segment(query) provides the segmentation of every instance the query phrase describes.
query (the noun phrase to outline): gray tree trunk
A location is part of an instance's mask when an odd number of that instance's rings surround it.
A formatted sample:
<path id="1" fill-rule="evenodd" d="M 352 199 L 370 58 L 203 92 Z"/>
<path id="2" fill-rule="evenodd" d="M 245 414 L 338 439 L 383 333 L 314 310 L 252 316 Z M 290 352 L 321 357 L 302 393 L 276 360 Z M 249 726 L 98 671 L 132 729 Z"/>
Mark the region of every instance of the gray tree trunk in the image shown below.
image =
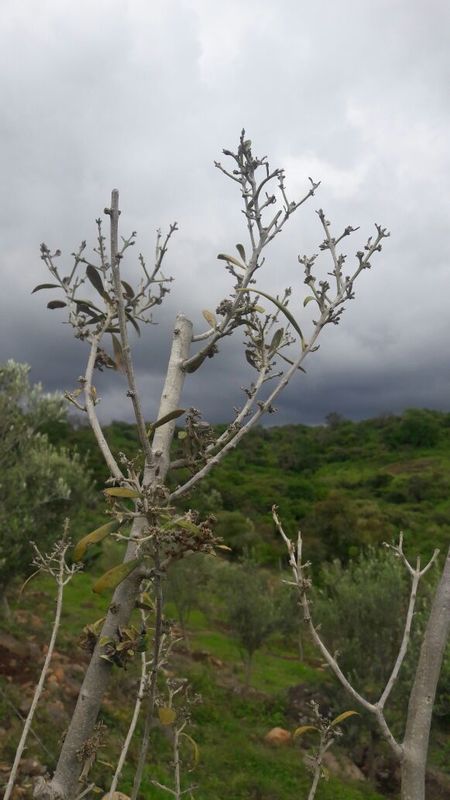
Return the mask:
<path id="1" fill-rule="evenodd" d="M 449 550 L 444 569 L 435 594 L 420 652 L 419 661 L 409 701 L 407 721 L 403 746 L 403 754 L 401 768 L 401 800 L 425 800 L 425 783 L 427 756 L 433 706 L 450 626 L 450 548 Z"/>

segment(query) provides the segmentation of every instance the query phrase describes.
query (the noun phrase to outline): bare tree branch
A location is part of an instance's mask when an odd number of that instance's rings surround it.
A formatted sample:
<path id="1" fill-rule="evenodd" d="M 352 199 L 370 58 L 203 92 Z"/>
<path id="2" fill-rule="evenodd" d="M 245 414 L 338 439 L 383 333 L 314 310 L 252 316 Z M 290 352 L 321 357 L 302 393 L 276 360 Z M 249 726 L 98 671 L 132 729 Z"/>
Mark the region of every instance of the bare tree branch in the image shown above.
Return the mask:
<path id="1" fill-rule="evenodd" d="M 119 195 L 118 190 L 113 190 L 111 197 L 111 206 L 109 210 L 111 225 L 111 239 L 110 250 L 111 266 L 115 291 L 124 363 L 129 388 L 128 395 L 132 400 L 140 442 L 145 456 L 146 462 L 151 468 L 153 464 L 153 456 L 148 438 L 139 395 L 137 390 L 131 353 L 128 337 L 127 324 L 120 273 L 120 260 L 118 256 L 118 245 Z"/>
<path id="2" fill-rule="evenodd" d="M 66 555 L 71 543 L 68 538 L 69 526 L 70 521 L 66 520 L 62 538 L 55 546 L 54 550 L 49 554 L 41 554 L 35 545 L 35 556 L 34 565 L 38 567 L 38 570 L 48 572 L 55 580 L 57 587 L 57 595 L 55 615 L 49 644 L 44 662 L 16 752 L 13 764 L 4 795 L 4 800 L 9 800 L 12 794 L 20 763 L 38 703 L 41 697 L 54 649 L 59 628 L 63 603 L 64 588 L 79 568 L 77 565 L 69 567 L 66 562 Z"/>

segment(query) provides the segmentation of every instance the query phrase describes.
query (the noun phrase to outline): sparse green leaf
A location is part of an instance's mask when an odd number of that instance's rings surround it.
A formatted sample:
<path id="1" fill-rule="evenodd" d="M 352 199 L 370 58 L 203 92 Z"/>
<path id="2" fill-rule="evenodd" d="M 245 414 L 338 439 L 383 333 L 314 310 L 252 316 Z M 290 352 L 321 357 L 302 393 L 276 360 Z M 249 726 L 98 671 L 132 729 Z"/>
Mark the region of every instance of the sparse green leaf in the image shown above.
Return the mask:
<path id="1" fill-rule="evenodd" d="M 129 299 L 133 299 L 134 297 L 134 291 L 130 284 L 123 280 L 121 280 L 121 282 L 125 290 L 126 295 Z"/>
<path id="2" fill-rule="evenodd" d="M 142 558 L 136 558 L 114 567 L 102 575 L 96 582 L 93 587 L 93 591 L 96 593 L 101 593 L 106 590 L 115 589 L 122 581 L 128 577 L 141 562 Z"/>
<path id="3" fill-rule="evenodd" d="M 75 301 L 77 305 L 82 305 L 94 310 L 97 312 L 102 313 L 100 309 L 91 301 L 85 298 L 79 298 L 75 300 Z"/>
<path id="4" fill-rule="evenodd" d="M 78 562 L 82 560 L 89 546 L 90 546 L 101 541 L 110 534 L 118 530 L 121 524 L 120 520 L 114 520 L 108 523 L 107 523 L 88 534 L 79 541 L 75 547 L 73 553 L 73 560 Z"/>
<path id="5" fill-rule="evenodd" d="M 295 739 L 309 731 L 314 731 L 319 732 L 319 730 L 316 726 L 310 725 L 304 725 L 295 729 L 294 733 L 293 734 L 293 738 Z"/>
<path id="6" fill-rule="evenodd" d="M 246 262 L 246 255 L 244 247 L 242 244 L 238 243 L 237 245 L 236 243 L 236 248 L 238 251 L 241 258 L 244 263 Z"/>
<path id="7" fill-rule="evenodd" d="M 86 269 L 86 276 L 97 291 L 105 300 L 108 296 L 105 291 L 103 283 L 101 277 L 99 273 L 95 267 L 89 264 Z"/>
<path id="8" fill-rule="evenodd" d="M 178 432 L 178 438 L 179 440 L 183 440 L 187 438 L 187 432 L 184 430 L 182 430 Z"/>
<path id="9" fill-rule="evenodd" d="M 198 535 L 200 531 L 197 525 L 190 521 L 184 518 L 176 520 L 176 525 L 181 528 L 190 532 L 196 535 Z"/>
<path id="10" fill-rule="evenodd" d="M 126 498 L 135 499 L 141 496 L 136 490 L 126 487 L 112 487 L 104 490 L 104 494 L 114 497 Z"/>
<path id="11" fill-rule="evenodd" d="M 60 288 L 58 284 L 45 283 L 37 285 L 34 289 L 33 289 L 31 293 L 34 293 L 43 289 L 58 288 Z"/>
<path id="12" fill-rule="evenodd" d="M 294 362 L 283 354 L 282 353 L 278 353 L 278 354 L 283 360 L 293 366 Z M 306 374 L 306 370 L 301 366 L 299 364 L 298 369 L 301 371 Z"/>
<path id="13" fill-rule="evenodd" d="M 47 303 L 47 308 L 52 309 L 62 308 L 66 307 L 67 304 L 65 302 L 58 300 L 54 300 Z"/>
<path id="14" fill-rule="evenodd" d="M 359 712 L 357 712 L 353 710 L 349 710 L 349 711 L 344 712 L 337 716 L 330 724 L 330 725 L 334 727 L 339 725 L 344 721 L 350 717 L 355 715 L 359 716 Z"/>
<path id="15" fill-rule="evenodd" d="M 171 530 L 177 527 L 179 527 L 195 535 L 198 535 L 200 531 L 197 525 L 191 521 L 183 517 L 177 518 L 172 518 L 166 523 L 162 526 L 166 530 Z"/>
<path id="16" fill-rule="evenodd" d="M 186 411 L 186 409 L 176 409 L 162 417 L 154 423 L 151 424 L 147 432 L 147 435 L 150 436 L 156 429 L 169 422 L 182 416 Z"/>
<path id="17" fill-rule="evenodd" d="M 281 328 L 275 332 L 271 342 L 269 346 L 269 352 L 274 353 L 280 345 L 284 335 L 284 330 L 285 329 Z"/>
<path id="18" fill-rule="evenodd" d="M 304 301 L 303 302 L 303 306 L 306 307 L 308 303 L 314 300 L 315 300 L 314 296 L 310 296 L 312 295 L 305 297 Z"/>
<path id="19" fill-rule="evenodd" d="M 141 335 L 139 326 L 136 321 L 133 317 L 129 312 L 125 312 L 127 319 L 132 325 L 135 329 L 139 336 Z"/>

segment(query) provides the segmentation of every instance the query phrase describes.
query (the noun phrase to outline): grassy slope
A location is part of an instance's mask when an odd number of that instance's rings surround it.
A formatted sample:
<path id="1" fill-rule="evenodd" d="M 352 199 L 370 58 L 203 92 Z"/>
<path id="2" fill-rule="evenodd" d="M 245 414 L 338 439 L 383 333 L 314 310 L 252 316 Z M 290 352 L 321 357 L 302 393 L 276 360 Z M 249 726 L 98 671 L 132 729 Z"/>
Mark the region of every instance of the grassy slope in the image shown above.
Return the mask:
<path id="1" fill-rule="evenodd" d="M 312 668 L 299 663 L 292 652 L 261 652 L 256 656 L 251 691 L 242 686 L 239 653 L 224 629 L 211 629 L 200 612 L 194 612 L 190 625 L 190 642 L 192 649 L 203 657 L 208 653 L 220 660 L 213 667 L 209 660 L 198 662 L 182 650 L 174 659 L 172 666 L 176 673 L 188 677 L 195 691 L 201 694 L 203 702 L 194 708 L 190 732 L 200 748 L 200 761 L 194 772 L 185 774 L 184 779 L 197 785 L 195 800 L 242 800 L 251 798 L 262 800 L 292 800 L 306 796 L 310 778 L 301 760 L 301 751 L 294 745 L 275 750 L 263 742 L 265 733 L 276 725 L 292 727 L 285 717 L 285 692 L 288 687 L 302 682 L 313 687 L 324 678 Z M 76 644 L 81 627 L 102 617 L 108 600 L 91 593 L 92 575 L 80 574 L 68 586 L 54 674 L 50 677 L 47 695 L 34 725 L 35 731 L 52 753 L 57 752 L 59 739 L 65 726 L 65 719 L 55 725 L 54 709 L 63 703 L 71 707 L 75 696 L 65 694 L 64 681 L 57 683 L 58 665 L 62 664 L 65 676 L 72 676 L 75 665 L 77 682 L 86 657 Z M 128 701 L 136 680 L 137 663 L 125 672 L 115 670 L 111 689 L 104 703 L 102 718 L 108 727 L 108 733 L 93 775 L 98 785 L 106 791 L 110 773 L 108 766 L 117 756 L 131 713 Z M 21 638 L 31 637 L 41 647 L 41 655 L 27 666 L 36 675 L 53 612 L 52 587 L 47 578 L 37 578 L 17 606 L 21 622 L 11 628 L 15 635 L 21 632 Z M 157 728 L 153 735 L 152 750 L 141 796 L 162 800 L 167 794 L 151 785 L 151 778 L 170 782 L 170 747 L 163 730 Z M 318 794 L 319 800 L 377 800 L 381 797 L 365 786 L 342 782 L 332 778 L 323 783 Z M 20 727 L 2 696 L 0 703 L 6 734 L 1 741 L 0 766 L 11 761 Z M 6 695 L 18 707 L 31 692 L 31 677 L 28 673 L 25 685 L 18 674 L 13 682 L 1 677 L 0 683 Z M 55 764 L 31 738 L 27 757 L 36 759 L 51 769 Z M 135 745 L 121 783 L 122 792 L 129 793 L 137 752 Z M 189 746 L 185 753 L 187 765 L 192 761 Z M 46 702 L 54 710 L 49 715 L 45 708 Z M 31 786 L 23 797 L 31 797 Z"/>
<path id="2" fill-rule="evenodd" d="M 282 553 L 270 520 L 270 506 L 277 501 L 289 529 L 302 524 L 310 556 L 316 563 L 337 553 L 345 559 L 358 545 L 383 540 L 403 528 L 412 546 L 427 554 L 436 545 L 446 546 L 450 537 L 450 496 L 448 479 L 450 463 L 450 415 L 419 411 L 423 415 L 411 423 L 407 416 L 359 423 L 339 422 L 336 426 L 312 429 L 301 426 L 256 431 L 210 478 L 198 496 L 190 499 L 188 504 L 209 510 L 217 505 L 220 531 L 226 540 L 231 513 L 238 513 L 237 530 L 247 516 L 252 522 L 249 543 L 259 560 L 274 564 Z M 200 616 L 193 616 L 192 647 L 217 657 L 226 665 L 219 669 L 180 656 L 178 666 L 203 696 L 205 702 L 194 710 L 192 733 L 201 748 L 201 761 L 191 780 L 199 784 L 196 800 L 222 798 L 265 800 L 289 800 L 303 796 L 309 779 L 295 748 L 273 750 L 263 743 L 263 735 L 271 726 L 287 724 L 284 713 L 286 688 L 296 683 L 313 684 L 322 678 L 313 668 L 265 651 L 255 657 L 254 686 L 258 693 L 249 696 L 239 691 L 241 668 L 235 646 L 222 628 L 211 629 Z M 75 643 L 82 626 L 101 617 L 107 602 L 90 593 L 91 577 L 80 574 L 68 589 L 59 649 L 67 675 L 74 664 L 78 682 L 84 656 Z M 100 761 L 114 760 L 129 717 L 126 701 L 136 679 L 132 668 L 125 674 L 117 673 L 103 712 L 110 731 Z M 43 646 L 53 607 L 47 583 L 31 584 L 27 595 L 20 603 L 28 614 L 22 626 L 23 635 Z M 99 485 L 106 477 L 87 430 L 75 431 L 63 428 L 52 432 L 55 441 L 77 446 L 87 457 Z M 54 753 L 65 724 L 41 710 L 35 729 Z M 6 721 L 0 758 L 3 763 L 10 760 L 19 730 L 4 699 L 0 698 L 0 711 Z M 368 790 L 331 781 L 322 785 L 318 797 L 356 799 L 377 796 Z M 133 453 L 135 438 L 133 427 L 120 423 L 111 427 L 114 450 Z M 11 682 L 0 678 L 9 698 L 18 706 L 30 689 L 17 674 Z M 155 759 L 170 760 L 167 741 L 161 732 L 155 732 Z M 53 703 L 75 701 L 53 682 L 47 698 Z M 20 663 L 27 678 L 36 673 L 39 657 Z M 106 788 L 109 769 L 100 763 L 96 768 L 96 781 Z M 30 741 L 30 752 L 52 768 L 52 760 L 43 755 L 38 745 Z M 124 775 L 122 790 L 129 790 L 136 750 Z M 157 798 L 168 796 L 150 786 L 146 775 L 146 796 Z M 152 774 L 165 779 L 166 770 L 151 763 Z M 445 743 L 434 752 L 435 763 L 441 762 Z M 102 567 L 111 566 L 106 555 Z M 125 691 L 120 687 L 125 677 Z"/>

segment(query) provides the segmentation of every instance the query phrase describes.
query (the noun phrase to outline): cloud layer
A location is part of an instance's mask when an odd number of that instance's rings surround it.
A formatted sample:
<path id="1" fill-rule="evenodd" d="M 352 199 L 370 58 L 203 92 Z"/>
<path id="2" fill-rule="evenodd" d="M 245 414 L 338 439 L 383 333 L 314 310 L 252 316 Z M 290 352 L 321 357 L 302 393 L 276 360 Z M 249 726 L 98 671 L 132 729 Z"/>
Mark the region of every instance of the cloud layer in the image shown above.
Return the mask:
<path id="1" fill-rule="evenodd" d="M 86 353 L 57 315 L 46 310 L 44 294 L 30 295 L 32 287 L 46 278 L 39 256 L 39 242 L 61 248 L 67 258 L 84 237 L 93 245 L 94 221 L 108 201 L 112 186 L 120 187 L 123 233 L 138 230 L 140 250 L 152 254 L 155 229 L 176 219 L 181 229 L 168 256 L 167 269 L 176 279 L 170 297 L 135 352 L 149 418 L 156 412 L 174 316 L 182 310 L 202 329 L 202 308 L 214 308 L 232 286 L 215 257 L 246 237 L 237 191 L 212 165 L 223 147 L 234 147 L 244 125 L 260 154 L 269 154 L 273 166 L 285 166 L 290 196 L 303 194 L 309 175 L 323 183 L 317 196 L 300 212 L 269 252 L 262 283 L 270 292 L 292 284 L 300 310 L 304 287 L 296 254 L 315 251 L 322 237 L 314 209 L 323 207 L 338 230 L 348 224 L 362 227 L 349 243 L 349 257 L 363 244 L 376 220 L 393 232 L 370 272 L 362 274 L 356 298 L 348 307 L 340 325 L 325 332 L 320 350 L 311 360 L 304 375 L 283 396 L 275 422 L 319 422 L 331 409 L 356 418 L 415 405 L 447 409 L 450 405 L 449 315 L 446 300 L 450 283 L 448 247 L 450 183 L 449 8 L 439 0 L 424 3 L 410 0 L 343 0 L 339 3 L 255 0 L 217 4 L 204 0 L 124 1 L 69 4 L 46 0 L 37 6 L 32 0 L 3 1 L 0 11 L 0 81 L 3 100 L 0 159 L 2 163 L 0 357 L 30 362 L 33 376 L 49 389 L 72 388 L 82 370 Z M 241 397 L 240 386 L 249 379 L 239 340 L 226 343 L 221 352 L 187 383 L 185 402 L 201 408 L 212 421 L 227 420 Z M 107 375 L 100 379 L 103 418 L 130 418 L 130 409 L 120 377 Z M 124 267 L 134 273 L 133 259 Z"/>

